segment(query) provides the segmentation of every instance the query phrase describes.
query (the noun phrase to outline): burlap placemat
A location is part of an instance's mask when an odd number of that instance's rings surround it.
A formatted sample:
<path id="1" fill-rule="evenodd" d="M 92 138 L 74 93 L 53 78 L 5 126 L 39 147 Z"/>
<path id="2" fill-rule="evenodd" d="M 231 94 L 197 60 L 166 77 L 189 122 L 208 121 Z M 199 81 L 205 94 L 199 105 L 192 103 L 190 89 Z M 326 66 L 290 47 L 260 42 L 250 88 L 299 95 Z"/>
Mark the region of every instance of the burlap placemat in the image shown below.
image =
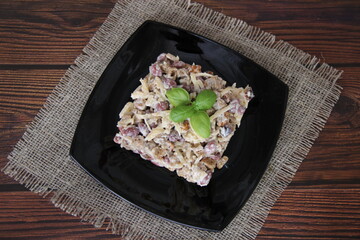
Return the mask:
<path id="1" fill-rule="evenodd" d="M 151 0 L 147 1 L 125 0 L 117 3 L 107 19 L 84 49 L 84 53 L 77 58 L 74 65 L 70 67 L 22 138 L 8 157 L 9 161 L 3 170 L 7 174 L 26 186 L 32 191 L 45 196 L 51 193 L 51 200 L 56 207 L 92 223 L 97 227 L 107 224 L 112 231 L 130 239 L 250 239 L 255 238 L 273 204 L 291 180 L 325 123 L 340 94 L 340 87 L 335 83 L 342 73 L 326 64 L 319 64 L 319 60 L 284 42 L 275 40 L 275 36 L 248 25 L 243 21 L 229 17 L 204 7 L 199 4 L 183 0 Z M 289 86 L 289 99 L 283 128 L 276 149 L 266 172 L 256 189 L 241 211 L 225 230 L 219 233 L 208 232 L 185 227 L 159 218 L 128 204 L 96 182 L 69 158 L 69 149 L 75 129 L 83 108 L 94 86 L 107 65 L 115 54 L 127 39 L 145 20 L 155 20 L 183 28 L 207 37 L 223 44 L 239 52 L 260 64 L 278 77 Z"/>

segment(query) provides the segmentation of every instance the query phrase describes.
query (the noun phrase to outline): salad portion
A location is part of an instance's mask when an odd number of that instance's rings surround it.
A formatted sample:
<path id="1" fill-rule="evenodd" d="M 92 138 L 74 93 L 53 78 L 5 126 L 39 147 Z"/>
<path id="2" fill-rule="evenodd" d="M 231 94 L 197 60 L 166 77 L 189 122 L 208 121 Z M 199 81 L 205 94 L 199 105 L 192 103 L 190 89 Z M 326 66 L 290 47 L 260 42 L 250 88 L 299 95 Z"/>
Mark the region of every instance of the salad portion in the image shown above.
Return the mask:
<path id="1" fill-rule="evenodd" d="M 207 186 L 216 168 L 220 169 L 228 162 L 228 157 L 223 154 L 229 142 L 240 122 L 250 100 L 254 97 L 251 87 L 237 88 L 235 84 L 226 87 L 226 81 L 209 71 L 203 73 L 200 65 L 184 63 L 178 57 L 168 53 L 162 53 L 157 58 L 156 62 L 149 67 L 149 74 L 140 80 L 140 84 L 131 95 L 132 100 L 125 105 L 119 115 L 120 119 L 117 124 L 119 131 L 114 137 L 114 141 L 122 147 L 140 155 L 143 159 L 147 160 L 160 167 L 164 167 L 171 171 L 176 171 L 177 175 L 184 178 L 188 181 L 203 186 Z"/>

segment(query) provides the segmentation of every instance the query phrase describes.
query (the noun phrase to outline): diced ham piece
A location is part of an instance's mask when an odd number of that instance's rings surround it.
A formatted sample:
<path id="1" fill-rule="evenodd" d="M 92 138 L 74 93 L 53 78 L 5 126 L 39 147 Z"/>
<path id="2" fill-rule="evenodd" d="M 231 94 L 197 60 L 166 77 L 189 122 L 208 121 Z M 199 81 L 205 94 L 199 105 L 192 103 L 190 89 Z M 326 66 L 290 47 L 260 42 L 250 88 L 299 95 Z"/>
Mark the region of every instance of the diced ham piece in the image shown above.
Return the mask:
<path id="1" fill-rule="evenodd" d="M 151 119 L 147 119 L 147 122 L 151 129 L 156 128 L 158 125 L 158 120 L 156 119 L 149 118 Z"/>
<path id="2" fill-rule="evenodd" d="M 163 77 L 162 80 L 163 84 L 165 88 L 165 89 L 169 89 L 177 86 L 177 85 L 176 81 L 170 78 Z"/>
<path id="3" fill-rule="evenodd" d="M 135 137 L 139 135 L 139 129 L 135 127 L 130 127 L 126 128 L 122 128 L 120 129 L 121 133 L 125 136 L 131 137 Z"/>
<path id="4" fill-rule="evenodd" d="M 167 101 L 163 101 L 158 103 L 155 105 L 155 112 L 164 111 L 169 109 L 169 103 Z"/>
<path id="5" fill-rule="evenodd" d="M 240 102 L 236 99 L 235 99 L 230 102 L 231 110 L 230 108 L 229 112 L 234 113 L 235 113 L 238 107 L 239 103 Z"/>
<path id="6" fill-rule="evenodd" d="M 185 67 L 185 63 L 182 61 L 174 61 L 172 64 L 172 66 L 177 68 L 181 68 Z"/>
<path id="7" fill-rule="evenodd" d="M 141 110 L 145 110 L 146 108 L 145 101 L 143 99 L 139 98 L 140 99 L 136 99 L 134 102 L 134 106 L 138 109 Z"/>
<path id="8" fill-rule="evenodd" d="M 221 158 L 221 154 L 218 152 L 216 153 L 209 158 L 211 158 L 216 161 L 217 161 Z"/>
<path id="9" fill-rule="evenodd" d="M 208 171 L 210 172 L 207 172 L 207 174 L 202 180 L 198 182 L 198 185 L 203 186 L 209 185 L 208 184 L 212 176 L 212 172 Z"/>
<path id="10" fill-rule="evenodd" d="M 232 133 L 232 129 L 226 126 L 225 127 L 221 127 L 220 129 L 220 133 L 224 138 L 228 136 Z"/>
<path id="11" fill-rule="evenodd" d="M 165 163 L 166 162 L 168 164 L 171 162 L 169 158 L 170 157 L 165 156 L 163 159 Z"/>
<path id="12" fill-rule="evenodd" d="M 205 77 L 201 76 L 199 76 L 195 78 L 198 80 L 203 81 L 205 80 Z"/>
<path id="13" fill-rule="evenodd" d="M 229 111 L 229 112 L 234 113 L 240 114 L 240 115 L 244 113 L 246 109 L 241 105 L 237 99 L 234 100 L 230 102 L 230 106 L 232 107 Z"/>
<path id="14" fill-rule="evenodd" d="M 230 98 L 229 94 L 226 94 L 222 96 L 222 99 L 227 103 L 229 103 L 231 99 Z"/>
<path id="15" fill-rule="evenodd" d="M 153 109 L 151 108 L 147 109 L 146 108 L 145 113 L 148 114 L 153 113 Z"/>
<path id="16" fill-rule="evenodd" d="M 237 113 L 241 115 L 241 114 L 245 114 L 244 113 L 246 109 L 247 108 L 245 108 L 241 105 L 240 104 L 237 110 Z"/>
<path id="17" fill-rule="evenodd" d="M 182 89 L 183 87 L 186 91 L 190 92 L 193 92 L 194 90 L 194 86 L 191 82 L 191 84 L 184 83 L 183 85 L 182 83 Z"/>
<path id="18" fill-rule="evenodd" d="M 152 129 L 157 127 L 159 125 L 155 122 L 152 123 L 148 125 L 152 128 Z"/>
<path id="19" fill-rule="evenodd" d="M 215 140 L 211 140 L 213 141 L 208 142 L 204 148 L 204 152 L 206 156 L 210 156 L 214 154 L 216 152 L 217 148 L 217 144 Z"/>
<path id="20" fill-rule="evenodd" d="M 245 97 L 248 98 L 246 99 L 250 101 L 253 97 L 254 99 L 254 95 L 251 87 L 248 87 L 246 92 L 245 93 Z"/>
<path id="21" fill-rule="evenodd" d="M 160 62 L 164 61 L 166 59 L 166 55 L 167 54 L 163 53 L 161 54 L 157 57 L 157 61 Z"/>
<path id="22" fill-rule="evenodd" d="M 182 138 L 177 131 L 173 130 L 172 130 L 169 135 L 168 139 L 170 140 L 168 141 L 174 142 L 182 140 Z"/>
<path id="23" fill-rule="evenodd" d="M 162 71 L 159 65 L 155 63 L 151 65 L 149 69 L 149 72 L 154 76 L 158 76 L 158 77 L 162 76 Z"/>
<path id="24" fill-rule="evenodd" d="M 150 131 L 149 130 L 145 123 L 139 123 L 138 126 L 138 128 L 141 134 L 145 137 L 149 134 Z"/>
<path id="25" fill-rule="evenodd" d="M 118 134 L 116 134 L 113 140 L 115 143 L 120 144 L 121 142 L 121 136 Z"/>

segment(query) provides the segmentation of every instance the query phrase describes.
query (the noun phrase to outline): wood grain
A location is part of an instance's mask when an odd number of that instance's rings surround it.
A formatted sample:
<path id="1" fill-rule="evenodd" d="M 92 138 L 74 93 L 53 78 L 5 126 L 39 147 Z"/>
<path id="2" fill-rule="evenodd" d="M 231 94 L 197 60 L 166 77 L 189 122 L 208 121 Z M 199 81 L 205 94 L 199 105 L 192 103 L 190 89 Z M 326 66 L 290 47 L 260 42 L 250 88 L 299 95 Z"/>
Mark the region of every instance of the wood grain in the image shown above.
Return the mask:
<path id="1" fill-rule="evenodd" d="M 270 215 L 267 220 L 265 225 L 257 239 L 275 239 L 279 238 L 287 239 L 291 238 L 310 239 L 340 239 L 351 238 L 360 239 L 360 234 L 359 230 L 360 226 L 359 217 L 360 219 L 360 201 L 359 197 L 360 189 L 302 189 L 300 190 L 286 189 L 273 208 Z"/>
<path id="2" fill-rule="evenodd" d="M 56 65 L 71 64 L 80 53 L 82 49 L 87 43 L 98 27 L 102 24 L 115 2 L 114 0 L 110 1 L 72 1 L 68 0 L 64 1 L 35 1 L 29 0 L 21 1 L 17 0 L 15 1 L 7 0 L 5 1 L 0 1 L 1 16 L 0 17 L 0 35 L 1 33 L 0 55 L 1 63 L 13 65 L 24 64 L 35 64 Z"/>
<path id="3" fill-rule="evenodd" d="M 325 189 L 315 190 L 310 189 L 302 190 L 291 190 L 287 189 L 283 194 L 273 208 L 262 231 L 257 239 L 286 239 L 293 238 L 310 239 L 308 238 L 316 239 L 325 238 L 330 239 L 343 238 L 360 238 L 359 232 L 356 233 L 360 226 L 360 222 L 358 220 L 360 216 L 360 210 L 359 190 L 353 190 L 335 189 L 329 190 Z M 0 192 L 0 230 L 2 236 L 32 239 L 37 239 L 41 238 L 50 239 L 63 239 L 65 235 L 67 239 L 118 239 L 109 232 L 105 231 L 106 228 L 96 229 L 90 224 L 84 223 L 79 223 L 78 218 L 71 216 L 56 208 L 47 200 L 29 192 L 16 192 Z M 284 224 L 289 222 L 293 224 Z"/>
<path id="4" fill-rule="evenodd" d="M 360 78 L 360 0 L 316 0 L 298 1 L 284 0 L 280 1 L 260 0 L 197 0 L 207 6 L 233 17 L 237 17 L 276 35 L 278 39 L 286 40 L 297 47 L 344 71 L 339 83 L 344 89 L 325 127 L 298 171 L 293 181 L 278 200 L 269 215 L 257 239 L 360 239 Z M 66 70 L 110 12 L 115 0 L 61 0 L 57 1 L 41 0 L 1 0 L 0 5 L 0 168 L 5 165 L 7 156 L 43 104 Z M 49 201 L 29 192 L 15 181 L 0 172 L 0 239 L 119 239 L 104 229 L 94 229 L 91 224 L 80 223 L 78 218 L 69 215 L 54 207 Z"/>
<path id="5" fill-rule="evenodd" d="M 78 218 L 72 216 L 56 208 L 46 199 L 44 199 L 30 192 L 26 191 L 27 192 L 0 192 L 0 201 L 1 205 L 0 212 L 0 239 L 18 238 L 23 239 L 64 239 L 66 235 L 66 239 L 118 239 L 104 228 L 98 229 L 94 228 L 91 224 L 85 223 L 80 223 Z"/>
<path id="6" fill-rule="evenodd" d="M 23 69 L 19 68 L 15 69 L 0 70 L 0 167 L 5 165 L 7 156 L 24 132 L 26 127 L 33 119 L 45 102 L 47 97 L 51 92 L 65 72 L 66 69 Z M 3 174 L 0 174 L 0 183 L 8 184 L 9 183 L 15 183 L 17 182 Z"/>

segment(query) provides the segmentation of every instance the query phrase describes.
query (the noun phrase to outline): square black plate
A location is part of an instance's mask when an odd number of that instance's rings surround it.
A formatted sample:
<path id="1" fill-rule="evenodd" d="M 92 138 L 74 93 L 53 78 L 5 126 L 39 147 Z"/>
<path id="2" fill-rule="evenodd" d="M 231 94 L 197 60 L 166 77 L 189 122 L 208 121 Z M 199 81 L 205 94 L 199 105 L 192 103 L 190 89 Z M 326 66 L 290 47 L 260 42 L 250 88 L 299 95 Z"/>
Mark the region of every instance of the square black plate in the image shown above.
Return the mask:
<path id="1" fill-rule="evenodd" d="M 249 59 L 230 49 L 206 38 L 184 30 L 152 21 L 146 21 L 128 40 L 114 57 L 102 75 L 87 102 L 77 127 L 71 147 L 70 154 L 88 173 L 120 197 L 141 208 L 162 217 L 182 224 L 207 230 L 219 231 L 226 227 L 235 216 L 253 191 L 263 174 L 274 150 L 282 126 L 287 100 L 288 87 L 273 75 Z M 183 179 L 166 169 L 155 166 L 132 152 L 121 148 L 112 141 L 117 129 L 118 114 L 126 103 L 131 100 L 130 95 L 140 83 L 139 79 L 147 74 L 150 66 L 163 51 L 179 56 L 183 62 L 200 64 L 204 71 L 212 71 L 222 77 L 230 85 L 236 82 L 238 87 L 249 85 L 253 88 L 255 96 L 245 113 L 240 127 L 232 138 L 225 153 L 229 158 L 228 163 L 220 170 L 216 170 L 208 186 L 200 187 Z"/>

